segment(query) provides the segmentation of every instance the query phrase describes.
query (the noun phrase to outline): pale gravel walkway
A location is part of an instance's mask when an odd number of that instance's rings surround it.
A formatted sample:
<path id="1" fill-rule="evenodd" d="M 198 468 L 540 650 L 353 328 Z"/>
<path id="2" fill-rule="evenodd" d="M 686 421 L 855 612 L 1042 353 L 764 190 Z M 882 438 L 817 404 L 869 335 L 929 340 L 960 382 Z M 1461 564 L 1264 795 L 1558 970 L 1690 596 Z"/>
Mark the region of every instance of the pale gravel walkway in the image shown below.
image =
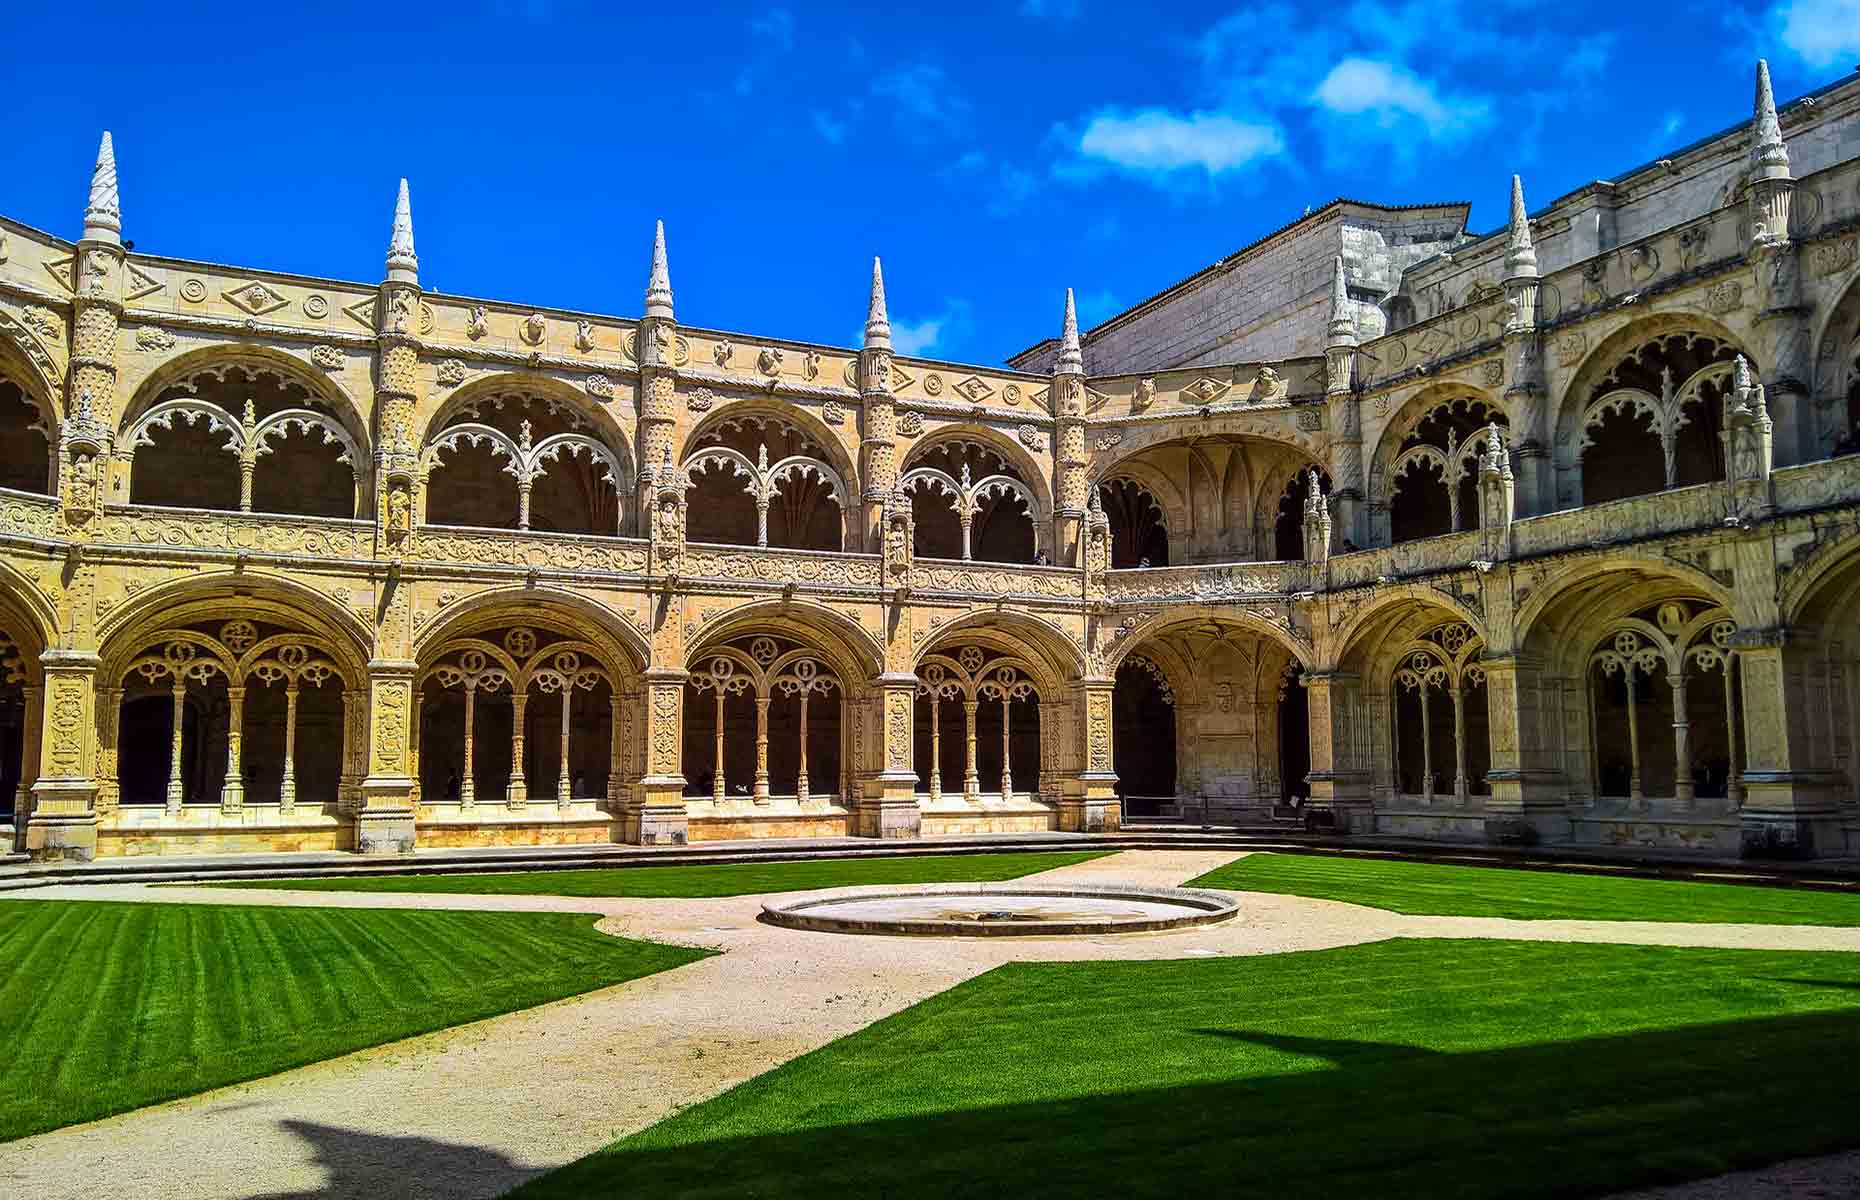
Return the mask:
<path id="1" fill-rule="evenodd" d="M 757 922 L 762 897 L 669 900 L 319 892 L 88 885 L 41 889 L 28 898 L 599 913 L 604 931 L 722 949 L 722 955 L 621 986 L 358 1053 L 245 1084 L 0 1146 L 0 1194 L 92 1200 L 100 1194 L 146 1197 L 487 1197 L 1004 962 L 1265 954 L 1348 945 L 1400 936 L 1505 938 L 1860 951 L 1860 930 L 1409 917 L 1337 902 L 1252 893 L 1233 922 L 1174 933 L 1006 941 L 843 936 L 780 929 Z M 1041 879 L 1170 887 L 1239 857 L 1231 852 L 1129 851 L 1042 874 Z"/>

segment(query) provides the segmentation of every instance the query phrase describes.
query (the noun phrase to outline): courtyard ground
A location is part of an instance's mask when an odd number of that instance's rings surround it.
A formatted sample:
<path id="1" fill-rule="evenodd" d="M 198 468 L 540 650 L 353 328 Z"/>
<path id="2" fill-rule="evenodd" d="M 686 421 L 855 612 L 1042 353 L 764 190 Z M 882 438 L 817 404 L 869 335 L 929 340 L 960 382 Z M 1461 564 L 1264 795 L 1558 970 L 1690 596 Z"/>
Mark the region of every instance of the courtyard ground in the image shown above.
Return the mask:
<path id="1" fill-rule="evenodd" d="M 1324 899 L 1254 893 L 1226 924 L 1165 934 L 1001 941 L 847 937 L 763 926 L 755 896 L 672 899 L 87 886 L 40 890 L 26 901 L 106 897 L 168 903 L 602 914 L 602 931 L 725 952 L 622 985 L 0 1146 L 0 1189 L 37 1196 L 492 1196 L 617 1142 L 623 1147 L 576 1170 L 621 1173 L 656 1162 L 650 1195 L 737 1185 L 731 1147 L 777 1164 L 767 1189 L 778 1194 L 815 1160 L 815 1187 L 850 1186 L 832 1174 L 886 1156 L 908 1163 L 930 1133 L 924 1176 L 987 1191 L 990 1171 L 1067 1179 L 1080 1146 L 1102 1145 L 1096 1168 L 1126 1179 L 1194 1179 L 1207 1157 L 1234 1165 L 1287 1141 L 1308 1191 L 1327 1187 L 1307 1169 L 1334 1160 L 1357 1183 L 1428 1155 L 1474 1185 L 1520 1153 L 1569 1195 L 1705 1173 L 1841 1144 L 1823 1114 L 1854 1111 L 1829 1065 L 1852 1059 L 1860 998 L 1860 928 L 1411 916 Z M 1051 871 L 1053 881 L 1175 885 L 1224 866 L 1232 852 L 1132 851 Z M 1620 1173 L 1567 1166 L 1573 1148 Z M 1411 1141 L 1381 1136 L 1365 1107 Z M 1175 1123 L 1197 1131 L 1193 1143 L 1170 1139 Z M 729 1090 L 786 1063 L 763 1082 Z"/>

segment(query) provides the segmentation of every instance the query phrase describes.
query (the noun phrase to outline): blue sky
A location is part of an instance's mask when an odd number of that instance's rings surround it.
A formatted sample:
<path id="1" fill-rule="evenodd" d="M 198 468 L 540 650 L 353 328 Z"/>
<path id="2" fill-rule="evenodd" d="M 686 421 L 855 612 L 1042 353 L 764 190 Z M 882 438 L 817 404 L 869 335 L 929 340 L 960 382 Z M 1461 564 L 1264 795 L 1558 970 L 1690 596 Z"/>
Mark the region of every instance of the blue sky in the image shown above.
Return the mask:
<path id="1" fill-rule="evenodd" d="M 1475 231 L 1501 221 L 1509 173 L 1522 172 L 1534 208 L 1588 180 L 1617 173 L 1749 116 L 1754 58 L 1768 56 L 1781 99 L 1849 74 L 1860 62 L 1860 0 L 1750 0 L 1744 5 L 1536 5 L 1509 0 L 1140 6 L 1093 0 L 1015 0 L 991 6 L 642 6 L 562 0 L 461 0 L 449 6 L 18 5 L 8 16 L 10 124 L 0 147 L 0 213 L 75 238 L 99 130 L 114 130 L 127 236 L 143 251 L 366 281 L 380 278 L 396 181 L 409 176 L 423 282 L 437 290 L 626 315 L 639 313 L 653 218 L 666 220 L 678 314 L 683 322 L 844 345 L 857 343 L 872 253 L 882 254 L 899 346 L 926 355 L 992 363 L 1057 330 L 1063 287 L 1077 288 L 1083 321 L 1094 323 L 1338 195 L 1392 203 L 1470 200 Z"/>

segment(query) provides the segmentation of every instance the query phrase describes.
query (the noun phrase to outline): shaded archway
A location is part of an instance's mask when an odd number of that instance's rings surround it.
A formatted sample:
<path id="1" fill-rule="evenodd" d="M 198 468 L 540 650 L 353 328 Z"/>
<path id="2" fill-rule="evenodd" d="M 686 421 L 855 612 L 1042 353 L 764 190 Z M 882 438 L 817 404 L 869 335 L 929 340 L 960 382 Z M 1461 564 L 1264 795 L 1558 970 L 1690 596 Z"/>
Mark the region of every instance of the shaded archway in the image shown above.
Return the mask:
<path id="1" fill-rule="evenodd" d="M 1169 539 L 1166 513 L 1160 500 L 1139 481 L 1129 476 L 1116 475 L 1099 486 L 1102 506 L 1112 529 L 1111 564 L 1113 569 L 1139 567 L 1164 567 L 1169 565 Z"/>
<path id="2" fill-rule="evenodd" d="M 22 378 L 17 378 L 5 370 L 5 360 L 0 357 L 0 488 L 45 494 L 53 493 L 56 474 L 54 450 L 56 422 L 39 393 Z"/>
<path id="3" fill-rule="evenodd" d="M 907 460 L 898 485 L 912 497 L 915 554 L 920 557 L 1022 563 L 1034 562 L 1042 550 L 1041 502 L 1016 461 L 987 441 L 949 434 L 916 449 Z"/>
<path id="4" fill-rule="evenodd" d="M 481 385 L 450 401 L 432 423 L 421 456 L 425 524 L 613 535 L 624 528 L 624 501 L 632 492 L 632 466 L 625 441 L 607 418 L 590 413 L 579 399 L 556 391 L 512 385 L 496 389 Z"/>
<path id="5" fill-rule="evenodd" d="M 1214 434 L 1150 443 L 1108 463 L 1095 476 L 1104 481 L 1127 480 L 1139 490 L 1125 494 L 1133 503 L 1122 525 L 1107 496 L 1105 506 L 1115 535 L 1129 538 L 1122 551 L 1136 560 L 1127 564 L 1114 557 L 1114 565 L 1137 565 L 1146 555 L 1156 566 L 1159 549 L 1171 565 L 1269 560 L 1276 556 L 1279 506 L 1287 485 L 1305 468 L 1316 465 L 1301 447 L 1246 434 Z"/>
<path id="6" fill-rule="evenodd" d="M 849 759 L 845 752 L 844 684 L 823 653 L 792 638 L 772 633 L 757 633 L 714 641 L 694 657 L 685 698 L 684 763 L 687 796 L 703 805 L 697 816 L 735 816 L 832 808 L 843 814 L 851 803 Z"/>
<path id="7" fill-rule="evenodd" d="M 823 456 L 830 452 L 798 422 L 757 410 L 732 410 L 732 414 L 710 421 L 691 438 L 691 446 L 680 465 L 689 480 L 687 537 L 693 542 L 836 551 L 843 549 L 846 507 L 853 501 L 846 477 Z"/>
<path id="8" fill-rule="evenodd" d="M 1288 687 L 1304 664 L 1280 631 L 1209 609 L 1170 612 L 1130 632 L 1114 660 L 1113 759 L 1143 773 L 1151 788 L 1163 782 L 1165 767 L 1171 767 L 1167 787 L 1155 792 L 1140 789 L 1119 770 L 1119 787 L 1134 813 L 1238 823 L 1266 821 L 1284 800 L 1303 786 L 1309 763 L 1306 726 L 1286 726 Z M 1158 744 L 1158 729 L 1166 725 L 1173 735 L 1168 753 Z"/>
<path id="9" fill-rule="evenodd" d="M 352 518 L 365 511 L 368 458 L 365 436 L 355 426 L 348 401 L 282 360 L 266 357 L 192 359 L 170 366 L 142 389 L 128 410 L 116 443 L 130 458 L 129 501 L 134 504 Z"/>

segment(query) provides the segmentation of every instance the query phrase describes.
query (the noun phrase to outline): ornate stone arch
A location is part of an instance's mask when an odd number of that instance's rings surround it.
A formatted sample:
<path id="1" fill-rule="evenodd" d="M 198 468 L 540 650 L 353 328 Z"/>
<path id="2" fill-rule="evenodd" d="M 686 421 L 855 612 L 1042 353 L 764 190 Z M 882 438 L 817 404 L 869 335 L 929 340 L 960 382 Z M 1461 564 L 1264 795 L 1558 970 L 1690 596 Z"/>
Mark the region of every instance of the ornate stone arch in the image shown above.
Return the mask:
<path id="1" fill-rule="evenodd" d="M 754 601 L 726 611 L 704 623 L 686 654 L 686 664 L 695 662 L 712 648 L 755 632 L 773 632 L 812 649 L 826 661 L 854 697 L 884 670 L 884 648 L 878 639 L 851 617 L 819 602 L 796 597 L 790 600 L 774 599 Z"/>
<path id="2" fill-rule="evenodd" d="M 899 469 L 900 477 L 941 448 L 953 442 L 968 442 L 977 445 L 1012 467 L 1034 499 L 1030 512 L 1037 530 L 1050 527 L 1052 504 L 1049 469 L 1044 467 L 1017 441 L 990 427 L 971 423 L 955 423 L 938 427 L 916 441 L 902 457 Z M 1047 539 L 1039 537 L 1041 545 Z"/>
<path id="3" fill-rule="evenodd" d="M 1579 592 L 1589 593 L 1581 597 L 1582 611 L 1568 615 L 1575 626 L 1606 619 L 1608 610 L 1626 605 L 1638 589 L 1644 589 L 1650 578 L 1663 584 L 1662 592 L 1693 594 L 1707 599 L 1715 605 L 1735 612 L 1733 591 L 1705 572 L 1672 559 L 1627 553 L 1613 553 L 1563 564 L 1532 584 L 1515 605 L 1512 627 L 1512 645 L 1523 649 L 1540 637 L 1547 614 L 1566 606 Z M 1574 666 L 1573 660 L 1559 665 L 1567 669 Z"/>
<path id="4" fill-rule="evenodd" d="M 913 670 L 933 655 L 948 655 L 950 647 L 960 644 L 977 644 L 1025 663 L 1046 702 L 1061 702 L 1069 685 L 1087 675 L 1087 666 L 1082 650 L 1057 627 L 1032 613 L 1008 612 L 970 612 L 938 628 L 913 657 Z"/>
<path id="5" fill-rule="evenodd" d="M 0 560 L 0 622 L 13 637 L 30 643 L 35 673 L 38 654 L 58 644 L 60 625 L 57 608 L 36 581 L 22 572 L 11 563 Z"/>
<path id="6" fill-rule="evenodd" d="M 543 587 L 502 587 L 479 591 L 444 608 L 416 637 L 411 650 L 415 660 L 427 665 L 436 654 L 436 647 L 488 631 L 518 625 L 543 629 L 563 638 L 586 643 L 619 680 L 626 680 L 653 665 L 649 642 L 641 631 L 593 598 L 557 588 Z"/>
<path id="7" fill-rule="evenodd" d="M 328 596 L 283 576 L 247 570 L 240 572 L 221 571 L 179 577 L 143 590 L 110 612 L 99 624 L 96 635 L 105 675 L 115 670 L 119 660 L 140 653 L 139 641 L 145 642 L 163 629 L 222 619 L 233 607 L 247 620 L 274 620 L 282 625 L 299 624 L 329 644 L 331 655 L 346 685 L 364 689 L 374 640 L 372 625 Z"/>
<path id="8" fill-rule="evenodd" d="M 372 447 L 366 408 L 337 380 L 291 354 L 268 347 L 249 345 L 236 347 L 214 346 L 186 352 L 164 361 L 144 377 L 120 411 L 118 431 L 119 439 L 138 423 L 164 393 L 192 378 L 216 372 L 222 374 L 234 368 L 268 371 L 304 389 L 334 413 L 347 435 L 346 442 L 360 451 L 364 470 Z M 232 414 L 236 424 L 239 414 Z"/>
<path id="9" fill-rule="evenodd" d="M 1494 414 L 1507 427 L 1510 417 L 1501 397 L 1490 390 L 1455 380 L 1443 380 L 1430 383 L 1416 390 L 1397 407 L 1383 426 L 1371 455 L 1367 482 L 1369 503 L 1386 505 L 1393 494 L 1397 460 L 1403 455 L 1402 445 L 1428 417 L 1444 407 L 1464 404 L 1469 417 L 1484 413 Z M 1476 423 L 1484 426 L 1489 418 L 1479 418 Z"/>
<path id="10" fill-rule="evenodd" d="M 629 495 L 636 472 L 636 459 L 628 432 L 616 418 L 613 411 L 571 384 L 546 376 L 509 372 L 500 372 L 473 379 L 460 387 L 433 411 L 415 444 L 427 447 L 460 413 L 482 409 L 484 405 L 516 399 L 534 400 L 549 406 L 552 412 L 570 414 L 566 419 L 608 450 L 610 457 L 619 466 L 623 495 Z"/>
<path id="11" fill-rule="evenodd" d="M 1408 585 L 1382 590 L 1349 616 L 1328 640 L 1325 661 L 1339 667 L 1355 658 L 1367 673 L 1374 669 L 1368 662 L 1376 653 L 1373 647 L 1365 648 L 1374 639 L 1386 639 L 1388 632 L 1406 618 L 1436 625 L 1452 620 L 1465 624 L 1482 644 L 1489 643 L 1489 634 L 1484 618 L 1456 597 L 1424 585 Z"/>
<path id="12" fill-rule="evenodd" d="M 712 435 L 722 426 L 759 420 L 780 422 L 790 427 L 822 451 L 820 456 L 842 482 L 851 496 L 858 497 L 860 484 L 856 462 L 840 436 L 814 413 L 805 407 L 752 397 L 721 398 L 718 404 L 687 436 L 677 456 L 677 462 L 686 462 L 698 450 L 703 439 Z"/>
<path id="13" fill-rule="evenodd" d="M 1800 456 L 1808 461 L 1828 454 L 1837 435 L 1848 429 L 1850 396 L 1860 385 L 1860 266 L 1850 266 L 1838 299 L 1819 320 L 1811 345 L 1814 349 L 1809 408 Z"/>
<path id="14" fill-rule="evenodd" d="M 1581 459 L 1582 423 L 1592 404 L 1596 387 L 1634 350 L 1655 339 L 1681 334 L 1693 334 L 1713 338 L 1742 352 L 1760 378 L 1764 373 L 1763 363 L 1753 354 L 1745 339 L 1713 317 L 1690 310 L 1673 310 L 1633 319 L 1603 337 L 1580 358 L 1552 411 L 1551 422 L 1554 464 L 1559 471 L 1575 470 Z"/>
<path id="15" fill-rule="evenodd" d="M 1234 625 L 1269 640 L 1287 653 L 1304 670 L 1314 669 L 1315 659 L 1311 643 L 1251 608 L 1208 605 L 1172 605 L 1157 612 L 1135 615 L 1134 621 L 1103 632 L 1101 642 L 1094 655 L 1094 676 L 1105 679 L 1114 679 L 1118 668 L 1129 654 L 1157 634 L 1179 625 L 1216 623 Z"/>
<path id="16" fill-rule="evenodd" d="M 22 401 L 37 416 L 26 428 L 41 431 L 47 444 L 47 456 L 45 462 L 44 487 L 31 489 L 55 495 L 59 486 L 59 446 L 62 424 L 62 408 L 55 398 L 58 393 L 39 366 L 8 338 L 0 335 L 0 382 L 9 382 L 18 388 Z M 22 325 L 18 328 L 21 335 L 31 338 L 36 334 Z"/>

